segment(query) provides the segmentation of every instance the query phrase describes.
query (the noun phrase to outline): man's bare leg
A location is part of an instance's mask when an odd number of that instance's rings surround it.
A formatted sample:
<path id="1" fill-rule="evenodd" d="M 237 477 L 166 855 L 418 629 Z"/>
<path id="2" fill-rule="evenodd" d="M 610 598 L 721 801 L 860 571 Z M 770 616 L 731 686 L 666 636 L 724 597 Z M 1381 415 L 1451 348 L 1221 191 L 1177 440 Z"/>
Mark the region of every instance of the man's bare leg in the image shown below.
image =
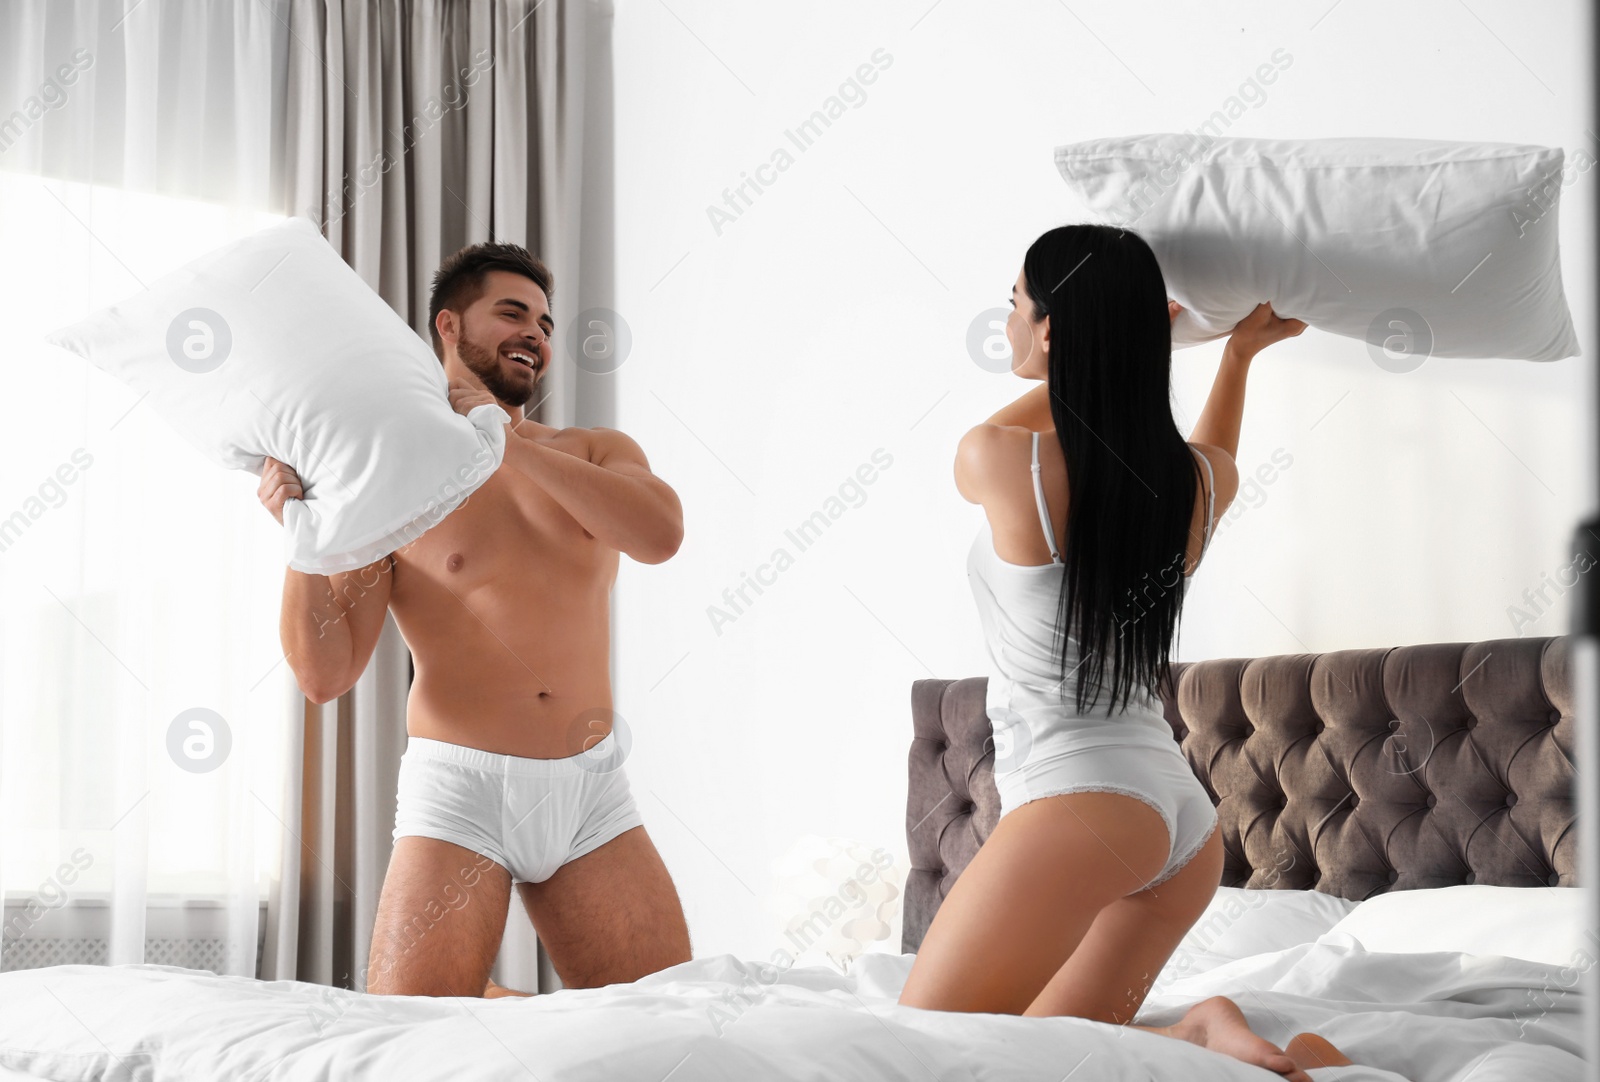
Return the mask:
<path id="1" fill-rule="evenodd" d="M 567 864 L 542 883 L 518 882 L 517 888 L 542 943 L 565 988 L 583 988 L 630 982 L 692 958 L 685 918 L 671 877 L 643 826 L 630 829 L 599 848 Z M 506 988 L 486 979 L 481 995 L 487 998 L 533 994 Z"/>
<path id="2" fill-rule="evenodd" d="M 509 905 L 511 875 L 502 865 L 470 849 L 434 838 L 407 835 L 396 840 L 380 897 L 366 977 L 366 990 L 374 994 L 479 996 L 498 952 Z"/>

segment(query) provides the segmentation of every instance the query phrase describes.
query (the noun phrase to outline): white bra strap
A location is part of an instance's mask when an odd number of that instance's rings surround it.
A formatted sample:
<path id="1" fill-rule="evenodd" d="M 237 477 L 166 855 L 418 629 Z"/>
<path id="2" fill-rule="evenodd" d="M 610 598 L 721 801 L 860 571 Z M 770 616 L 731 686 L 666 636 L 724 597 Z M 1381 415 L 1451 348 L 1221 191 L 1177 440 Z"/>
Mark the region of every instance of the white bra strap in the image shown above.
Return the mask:
<path id="1" fill-rule="evenodd" d="M 1202 547 L 1202 557 L 1208 547 L 1212 535 L 1213 523 L 1214 491 L 1214 477 L 1213 468 L 1207 456 L 1191 447 L 1190 449 L 1199 457 L 1206 470 L 1208 481 L 1206 488 L 1206 514 Z"/>
<path id="2" fill-rule="evenodd" d="M 1039 459 L 1039 433 L 1035 431 L 1032 435 L 1032 460 L 1031 467 L 1033 478 L 1033 483 L 1040 520 L 1049 546 L 1053 565 L 1062 563 L 1054 538 L 1046 500 L 1042 483 Z"/>

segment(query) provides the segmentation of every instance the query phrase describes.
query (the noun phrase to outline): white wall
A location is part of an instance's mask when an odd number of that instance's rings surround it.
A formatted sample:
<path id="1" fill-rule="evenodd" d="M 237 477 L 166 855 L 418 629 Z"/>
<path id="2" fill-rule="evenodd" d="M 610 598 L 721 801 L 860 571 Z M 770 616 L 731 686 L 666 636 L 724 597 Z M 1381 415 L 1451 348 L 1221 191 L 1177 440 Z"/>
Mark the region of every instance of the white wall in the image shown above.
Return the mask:
<path id="1" fill-rule="evenodd" d="M 903 856 L 910 683 L 918 678 L 978 675 L 983 657 L 963 562 L 981 512 L 959 500 L 949 472 L 958 435 L 1029 385 L 978 368 L 964 346 L 972 317 L 1005 302 L 1027 244 L 1077 214 L 1051 161 L 1054 145 L 1096 137 L 1195 128 L 1280 47 L 1293 63 L 1227 134 L 1257 137 L 1399 136 L 1551 144 L 1600 156 L 1587 119 L 1587 17 L 1580 3 L 1477 0 L 1394 5 L 1370 0 L 1151 6 L 1097 0 L 745 3 L 620 4 L 616 22 L 617 305 L 633 332 L 633 351 L 616 374 L 617 419 L 684 499 L 687 537 L 679 555 L 662 566 L 623 565 L 616 601 L 618 707 L 638 735 L 630 767 L 645 818 L 685 897 L 697 952 L 766 957 L 781 942 L 772 913 L 773 862 L 805 834 L 847 838 Z M 1406 376 L 1379 370 L 1361 343 L 1312 331 L 1263 355 L 1254 366 L 1238 459 L 1245 474 L 1281 450 L 1293 464 L 1237 507 L 1188 597 L 1180 656 L 1192 659 L 1513 636 L 1507 608 L 1561 567 L 1589 485 L 1580 465 L 1588 359 L 1548 364 L 1434 359 Z M 893 464 L 734 621 L 715 630 L 707 611 L 771 554 L 879 448 Z M 1561 213 L 1567 293 L 1586 349 L 1592 350 L 1591 169 L 1566 189 Z M 879 49 L 890 62 L 855 106 L 801 153 L 785 137 Z M 719 235 L 706 210 L 783 145 L 796 159 Z M 1179 353 L 1173 382 L 1184 432 L 1198 415 L 1221 349 L 1217 344 Z M 1524 634 L 1565 633 L 1568 607 L 1562 598 Z"/>

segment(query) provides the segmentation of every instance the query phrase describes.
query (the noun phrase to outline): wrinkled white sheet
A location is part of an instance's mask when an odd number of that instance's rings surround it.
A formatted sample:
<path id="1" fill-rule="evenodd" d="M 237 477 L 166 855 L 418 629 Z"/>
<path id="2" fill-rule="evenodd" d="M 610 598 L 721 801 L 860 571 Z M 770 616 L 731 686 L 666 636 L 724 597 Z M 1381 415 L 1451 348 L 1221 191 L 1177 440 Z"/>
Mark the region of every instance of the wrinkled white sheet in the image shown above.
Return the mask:
<path id="1" fill-rule="evenodd" d="M 348 1080 L 511 1079 L 673 1082 L 778 1080 L 1059 1081 L 1170 1079 L 1263 1082 L 1275 1075 L 1179 1041 L 1138 1030 L 1069 1018 L 1041 1019 L 919 1011 L 895 1004 L 912 956 L 867 955 L 844 973 L 822 966 L 778 970 L 725 955 L 694 960 L 629 985 L 500 1000 L 379 997 L 296 982 L 263 982 L 162 966 L 66 967 L 0 974 L 0 1067 L 51 1080 Z M 1581 1002 L 1575 970 L 1513 959 L 1456 954 L 1374 955 L 1338 933 L 1283 951 L 1162 976 L 1137 1021 L 1164 1026 L 1197 999 L 1224 993 L 1238 1002 L 1256 1031 L 1281 1045 L 1293 1032 L 1315 1029 L 1367 1066 L 1316 1069 L 1316 1082 L 1555 1082 L 1580 1079 Z"/>

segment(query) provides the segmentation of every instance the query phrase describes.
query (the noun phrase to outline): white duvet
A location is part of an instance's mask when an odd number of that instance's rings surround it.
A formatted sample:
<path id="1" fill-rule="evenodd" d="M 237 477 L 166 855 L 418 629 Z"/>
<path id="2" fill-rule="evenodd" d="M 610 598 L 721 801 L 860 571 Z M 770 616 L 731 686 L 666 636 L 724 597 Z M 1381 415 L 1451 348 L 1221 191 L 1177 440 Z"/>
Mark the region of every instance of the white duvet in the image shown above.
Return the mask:
<path id="1" fill-rule="evenodd" d="M 844 974 L 823 965 L 779 971 L 726 955 L 693 960 L 629 985 L 500 1000 L 379 997 L 296 982 L 263 982 L 162 966 L 62 967 L 0 974 L 0 1078 L 156 1080 L 538 1079 L 668 1082 L 784 1080 L 995 1080 L 1230 1080 L 1258 1082 L 1277 1076 L 1177 1040 L 1088 1020 L 949 1014 L 898 1007 L 895 1000 L 913 956 L 866 955 Z M 1569 968 L 1517 959 L 1450 953 L 1398 955 L 1370 953 L 1353 940 L 1334 932 L 1321 940 L 1159 980 L 1138 1021 L 1163 1026 L 1199 998 L 1224 993 L 1237 1002 L 1258 1032 L 1281 1045 L 1294 1032 L 1313 1028 L 1365 1066 L 1316 1069 L 1317 1082 L 1406 1079 L 1417 1082 L 1521 1082 L 1580 1078 L 1581 1001 Z"/>

